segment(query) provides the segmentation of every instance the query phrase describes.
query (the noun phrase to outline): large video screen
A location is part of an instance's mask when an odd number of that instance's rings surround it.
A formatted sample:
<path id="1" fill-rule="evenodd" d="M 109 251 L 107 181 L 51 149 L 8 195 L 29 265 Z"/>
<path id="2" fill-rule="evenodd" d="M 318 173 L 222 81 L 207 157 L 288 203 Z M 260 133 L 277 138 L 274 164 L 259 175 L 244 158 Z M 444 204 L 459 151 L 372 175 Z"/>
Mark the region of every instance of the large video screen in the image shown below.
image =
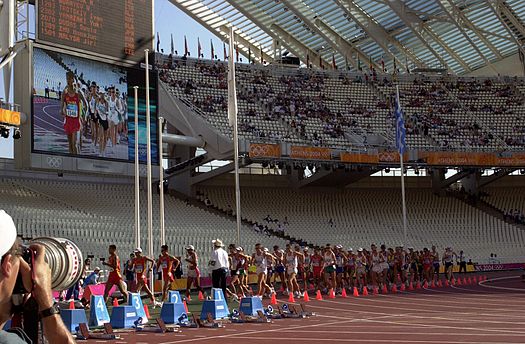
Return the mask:
<path id="1" fill-rule="evenodd" d="M 68 0 L 37 0 L 37 40 L 39 41 L 61 45 L 117 58 L 137 61 L 142 59 L 144 48 L 152 49 L 153 31 L 152 12 L 153 0 L 92 0 L 88 1 Z"/>
<path id="2" fill-rule="evenodd" d="M 139 86 L 139 158 L 141 162 L 146 163 L 146 137 L 145 77 L 143 69 L 135 69 L 125 68 L 49 50 L 33 48 L 34 71 L 32 128 L 33 132 L 33 152 L 125 161 L 134 161 L 134 148 L 135 142 L 133 85 Z M 150 95 L 152 162 L 158 164 L 156 93 L 156 78 L 153 72 L 151 76 Z"/>

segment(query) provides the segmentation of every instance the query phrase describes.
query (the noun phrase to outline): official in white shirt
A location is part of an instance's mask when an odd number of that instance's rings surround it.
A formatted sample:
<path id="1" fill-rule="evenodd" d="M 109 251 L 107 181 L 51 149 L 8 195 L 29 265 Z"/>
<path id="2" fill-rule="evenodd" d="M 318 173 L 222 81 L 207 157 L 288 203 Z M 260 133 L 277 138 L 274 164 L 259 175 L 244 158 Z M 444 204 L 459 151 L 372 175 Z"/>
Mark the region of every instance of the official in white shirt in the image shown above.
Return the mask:
<path id="1" fill-rule="evenodd" d="M 226 282 L 228 271 L 229 263 L 228 254 L 223 248 L 224 246 L 221 240 L 217 239 L 212 241 L 214 248 L 209 264 L 212 269 L 212 284 L 214 288 L 221 288 L 223 291 L 225 298 L 226 296 Z"/>

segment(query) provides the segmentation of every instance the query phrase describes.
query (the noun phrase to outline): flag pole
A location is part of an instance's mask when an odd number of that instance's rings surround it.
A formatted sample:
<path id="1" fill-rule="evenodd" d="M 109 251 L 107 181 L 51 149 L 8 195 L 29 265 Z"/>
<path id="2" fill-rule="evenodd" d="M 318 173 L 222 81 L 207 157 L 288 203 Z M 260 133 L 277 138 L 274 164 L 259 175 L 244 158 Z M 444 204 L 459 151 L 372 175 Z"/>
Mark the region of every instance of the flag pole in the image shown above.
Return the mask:
<path id="1" fill-rule="evenodd" d="M 396 138 L 400 159 L 402 199 L 402 205 L 403 227 L 403 244 L 407 246 L 407 225 L 406 202 L 405 190 L 404 169 L 404 142 L 401 142 L 402 140 L 401 136 L 398 116 L 403 116 L 401 111 L 401 107 L 399 97 L 399 87 L 400 86 L 396 85 L 396 104 L 399 110 L 399 114 L 396 114 Z M 400 146 L 403 145 L 403 147 Z"/>
<path id="2" fill-rule="evenodd" d="M 147 147 L 147 223 L 148 245 L 148 256 L 153 258 L 153 223 L 152 200 L 152 179 L 151 134 L 150 104 L 149 62 L 149 49 L 144 49 L 145 57 L 145 62 L 146 66 L 145 71 L 146 110 L 146 125 Z M 149 274 L 150 286 L 150 290 L 154 290 L 153 270 L 151 270 Z"/>
<path id="3" fill-rule="evenodd" d="M 235 64 L 233 56 L 234 52 L 234 30 L 232 26 L 230 29 L 229 46 L 228 73 L 228 111 L 229 123 L 233 128 L 234 153 L 235 177 L 236 212 L 237 240 L 237 244 L 241 244 L 240 240 L 241 218 L 240 196 L 239 173 L 239 149 L 238 134 L 237 111 L 237 101 L 235 77 Z"/>

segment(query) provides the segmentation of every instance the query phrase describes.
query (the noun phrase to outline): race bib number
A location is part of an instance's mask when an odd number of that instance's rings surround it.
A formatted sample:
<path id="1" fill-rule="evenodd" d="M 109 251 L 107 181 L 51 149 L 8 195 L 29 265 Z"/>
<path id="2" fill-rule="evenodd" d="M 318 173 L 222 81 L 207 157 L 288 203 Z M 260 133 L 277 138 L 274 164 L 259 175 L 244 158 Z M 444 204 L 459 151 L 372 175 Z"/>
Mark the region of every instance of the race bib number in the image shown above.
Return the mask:
<path id="1" fill-rule="evenodd" d="M 168 266 L 167 262 L 163 262 L 161 265 L 161 266 L 163 269 L 167 269 L 168 267 Z"/>
<path id="2" fill-rule="evenodd" d="M 135 268 L 135 272 L 138 273 L 142 273 L 144 268 L 143 267 L 142 265 L 136 265 Z"/>
<path id="3" fill-rule="evenodd" d="M 77 104 L 73 103 L 71 103 L 66 105 L 66 116 L 71 117 L 78 117 L 78 108 Z"/>

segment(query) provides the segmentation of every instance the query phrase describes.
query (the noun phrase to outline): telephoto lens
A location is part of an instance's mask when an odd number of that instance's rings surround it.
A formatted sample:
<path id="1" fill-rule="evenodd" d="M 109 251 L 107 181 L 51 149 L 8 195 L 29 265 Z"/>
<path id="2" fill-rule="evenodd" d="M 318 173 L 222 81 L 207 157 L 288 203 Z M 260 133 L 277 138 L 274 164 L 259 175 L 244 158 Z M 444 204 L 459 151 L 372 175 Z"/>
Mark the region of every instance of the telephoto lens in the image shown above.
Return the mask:
<path id="1" fill-rule="evenodd" d="M 49 264 L 51 272 L 51 284 L 52 289 L 57 291 L 66 290 L 73 286 L 81 277 L 84 266 L 84 262 L 82 253 L 76 244 L 67 239 L 61 238 L 40 237 L 30 241 L 30 244 L 39 244 L 45 247 L 45 261 Z"/>

